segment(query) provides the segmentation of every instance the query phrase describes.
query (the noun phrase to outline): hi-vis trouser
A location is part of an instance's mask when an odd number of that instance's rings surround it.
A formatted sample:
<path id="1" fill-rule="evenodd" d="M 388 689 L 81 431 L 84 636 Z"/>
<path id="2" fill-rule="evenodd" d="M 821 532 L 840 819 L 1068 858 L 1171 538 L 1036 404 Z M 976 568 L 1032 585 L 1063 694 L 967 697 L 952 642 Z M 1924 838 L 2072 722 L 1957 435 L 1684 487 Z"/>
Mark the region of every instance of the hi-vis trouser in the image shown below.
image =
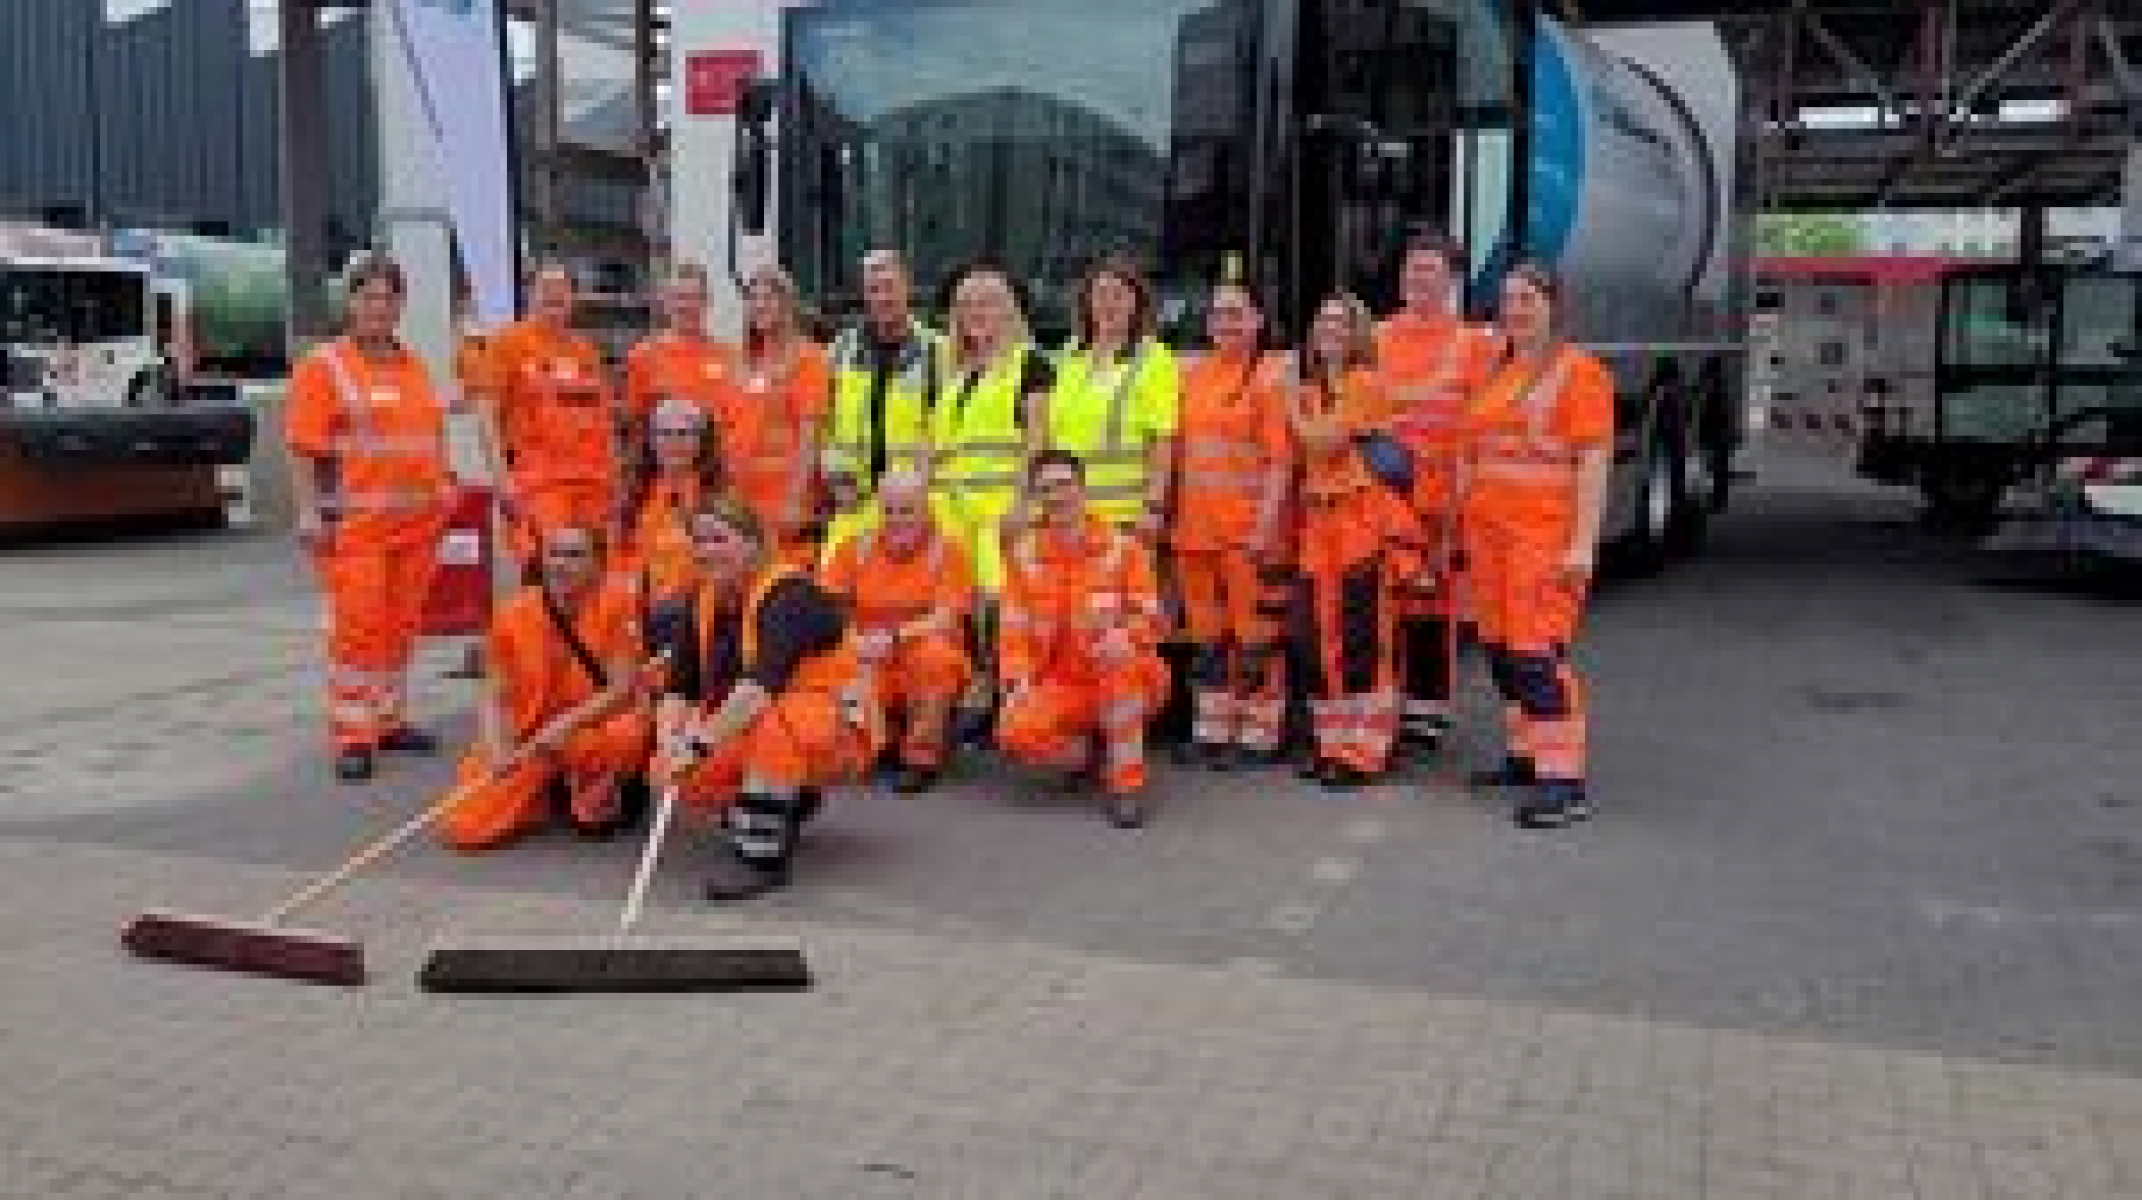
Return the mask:
<path id="1" fill-rule="evenodd" d="M 403 725 L 407 700 L 407 678 L 437 558 L 437 544 L 448 520 L 444 507 L 428 496 L 393 497 L 348 497 L 340 503 L 342 518 L 314 563 L 327 601 L 327 683 L 331 736 L 338 749 L 368 748 Z M 354 523 L 353 505 L 370 506 L 361 525 Z"/>
<path id="2" fill-rule="evenodd" d="M 1262 755 L 1278 750 L 1285 705 L 1285 655 L 1282 639 L 1292 578 L 1287 569 L 1264 567 L 1242 552 L 1179 553 L 1175 556 L 1175 583 L 1182 602 L 1186 631 L 1193 646 L 1190 668 L 1194 707 L 1193 740 L 1206 747 L 1236 745 Z"/>

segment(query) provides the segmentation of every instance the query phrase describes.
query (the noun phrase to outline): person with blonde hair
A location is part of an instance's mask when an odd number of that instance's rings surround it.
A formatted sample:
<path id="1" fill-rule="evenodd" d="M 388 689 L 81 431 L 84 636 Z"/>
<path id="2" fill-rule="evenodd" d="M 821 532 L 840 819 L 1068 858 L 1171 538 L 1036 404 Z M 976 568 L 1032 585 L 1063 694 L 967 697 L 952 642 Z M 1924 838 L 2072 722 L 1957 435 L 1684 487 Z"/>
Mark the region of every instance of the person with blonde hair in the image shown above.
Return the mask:
<path id="1" fill-rule="evenodd" d="M 804 565 L 816 562 L 809 532 L 818 508 L 818 447 L 831 388 L 831 369 L 825 351 L 805 334 L 799 294 L 793 280 L 779 267 L 768 263 L 752 272 L 746 282 L 744 328 L 738 349 L 735 386 L 728 391 L 727 409 L 719 414 L 723 461 L 731 487 L 759 521 L 778 560 Z"/>

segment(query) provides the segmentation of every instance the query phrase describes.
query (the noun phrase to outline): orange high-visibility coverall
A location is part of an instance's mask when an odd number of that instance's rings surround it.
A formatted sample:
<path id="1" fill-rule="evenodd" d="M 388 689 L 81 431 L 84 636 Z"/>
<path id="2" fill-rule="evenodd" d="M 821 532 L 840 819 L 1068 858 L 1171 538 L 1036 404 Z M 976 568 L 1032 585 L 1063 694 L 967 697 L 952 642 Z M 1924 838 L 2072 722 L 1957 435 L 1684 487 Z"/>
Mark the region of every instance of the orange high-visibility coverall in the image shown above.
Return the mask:
<path id="1" fill-rule="evenodd" d="M 650 335 L 636 344 L 627 356 L 623 411 L 635 429 L 645 429 L 651 418 L 658 398 L 672 395 L 688 402 L 710 421 L 717 418 L 730 405 L 729 394 L 735 386 L 734 348 L 711 337 L 692 338 L 666 331 Z"/>
<path id="2" fill-rule="evenodd" d="M 561 779 L 574 789 L 642 770 L 651 750 L 652 720 L 643 702 L 570 734 L 553 756 L 528 762 L 493 778 L 479 744 L 460 761 L 456 781 L 466 789 L 441 819 L 440 832 L 448 845 L 468 853 L 486 849 L 541 826 L 552 816 L 550 786 Z M 555 626 L 542 586 L 531 584 L 516 590 L 496 614 L 487 636 L 486 666 L 503 718 L 500 750 L 505 753 L 535 734 L 545 723 L 591 700 L 603 689 Z M 613 575 L 595 587 L 575 612 L 565 614 L 584 646 L 608 674 L 633 669 L 643 660 L 636 593 L 629 580 Z"/>
<path id="3" fill-rule="evenodd" d="M 608 531 L 615 519 L 620 476 L 617 411 L 595 342 L 583 335 L 528 319 L 506 326 L 491 338 L 487 375 L 502 451 L 521 509 L 510 531 L 514 552 L 522 564 L 532 563 L 547 532 L 569 525 Z"/>
<path id="4" fill-rule="evenodd" d="M 813 517 L 816 434 L 830 403 L 832 379 L 828 356 L 822 346 L 798 337 L 789 350 L 771 362 L 739 361 L 736 386 L 729 390 L 720 420 L 722 462 L 737 495 L 761 523 L 781 562 L 808 567 L 816 562 L 802 525 Z"/>
<path id="5" fill-rule="evenodd" d="M 1414 476 L 1412 499 L 1425 541 L 1427 588 L 1421 579 L 1407 581 L 1401 595 L 1400 657 L 1403 693 L 1401 723 L 1426 731 L 1449 723 L 1452 639 L 1446 623 L 1458 619 L 1455 572 L 1449 569 L 1455 558 L 1467 400 L 1494 372 L 1504 351 L 1499 332 L 1452 316 L 1425 317 L 1399 312 L 1381 322 L 1376 333 L 1377 368 L 1394 408 L 1389 429 L 1411 450 Z"/>
<path id="6" fill-rule="evenodd" d="M 1390 398 L 1373 372 L 1357 368 L 1342 376 L 1337 397 L 1315 384 L 1297 384 L 1297 402 L 1303 411 L 1303 514 L 1299 557 L 1308 592 L 1306 639 L 1311 651 L 1311 713 L 1318 758 L 1369 774 L 1386 767 L 1397 729 L 1399 701 L 1395 641 L 1402 583 L 1422 570 L 1421 533 L 1410 503 L 1368 472 L 1354 439 L 1362 433 L 1388 429 Z"/>
<path id="7" fill-rule="evenodd" d="M 934 526 L 916 552 L 904 559 L 893 557 L 882 529 L 869 529 L 839 544 L 821 573 L 825 588 L 849 604 L 852 635 L 888 633 L 894 637 L 890 656 L 872 665 L 879 711 L 905 717 L 900 759 L 910 767 L 933 768 L 943 765 L 950 713 L 972 674 L 963 631 L 975 600 L 968 555 Z"/>
<path id="8" fill-rule="evenodd" d="M 697 585 L 700 578 L 689 527 L 692 514 L 711 491 L 695 471 L 674 474 L 659 472 L 648 479 L 642 492 L 631 500 L 631 509 L 625 516 L 624 544 L 618 557 L 617 571 L 636 580 L 648 609 L 664 604 L 683 604 Z"/>
<path id="9" fill-rule="evenodd" d="M 1193 364 L 1184 375 L 1173 518 L 1169 531 L 1177 590 L 1193 651 L 1194 741 L 1207 746 L 1237 745 L 1266 754 L 1277 749 L 1284 710 L 1284 636 L 1290 547 L 1279 524 L 1285 514 L 1261 512 L 1271 472 L 1291 478 L 1295 456 L 1280 360 L 1225 359 L 1216 355 Z M 1252 545 L 1262 531 L 1271 534 L 1271 547 Z"/>
<path id="10" fill-rule="evenodd" d="M 1582 690 L 1568 658 L 1582 608 L 1585 585 L 1560 576 L 1578 512 L 1578 464 L 1583 450 L 1613 438 L 1614 382 L 1608 369 L 1595 358 L 1566 345 L 1533 381 L 1519 364 L 1504 366 L 1474 398 L 1469 420 L 1474 455 L 1463 516 L 1467 596 L 1502 695 L 1512 756 L 1531 762 L 1544 780 L 1583 780 L 1586 724 Z"/>
<path id="11" fill-rule="evenodd" d="M 1100 741 L 1106 787 L 1119 795 L 1143 788 L 1147 776 L 1144 741 L 1147 722 L 1166 699 L 1169 670 L 1156 651 L 1164 623 L 1151 564 L 1143 544 L 1094 517 L 1082 530 L 1067 532 L 1041 526 L 1023 533 L 1009 549 L 1000 615 L 999 667 L 1007 694 L 996 737 L 1012 758 L 1036 766 L 1078 770 L 1089 763 L 1094 740 Z M 1110 655 L 1109 642 L 1119 643 L 1115 657 Z"/>
<path id="12" fill-rule="evenodd" d="M 320 464 L 330 536 L 316 563 L 328 603 L 327 684 L 331 734 L 338 750 L 369 748 L 401 725 L 410 662 L 450 506 L 451 490 L 444 439 L 444 411 L 418 359 L 405 351 L 392 362 L 372 362 L 345 338 L 319 348 L 292 371 L 285 433 L 291 452 Z"/>
<path id="13" fill-rule="evenodd" d="M 786 663 L 773 663 L 775 644 L 798 636 L 797 628 L 834 611 L 834 602 L 804 570 L 778 563 L 748 586 L 740 608 L 703 589 L 694 600 L 688 685 L 673 667 L 672 690 L 683 690 L 705 714 L 717 711 L 736 682 L 749 679 L 769 688 L 772 700 L 740 733 L 710 750 L 679 777 L 680 798 L 693 813 L 717 817 L 727 811 L 747 785 L 756 792 L 788 793 L 857 778 L 875 762 L 883 742 L 883 720 L 875 706 L 869 672 L 858 663 L 849 640 L 834 619 L 820 644 L 789 645 Z"/>

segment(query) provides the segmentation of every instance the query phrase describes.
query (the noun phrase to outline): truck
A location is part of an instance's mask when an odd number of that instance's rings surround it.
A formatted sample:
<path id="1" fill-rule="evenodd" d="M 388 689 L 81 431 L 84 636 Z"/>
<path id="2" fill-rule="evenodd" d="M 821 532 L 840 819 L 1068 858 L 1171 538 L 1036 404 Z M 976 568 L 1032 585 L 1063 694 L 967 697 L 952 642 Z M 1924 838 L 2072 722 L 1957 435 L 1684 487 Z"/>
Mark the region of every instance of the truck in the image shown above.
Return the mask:
<path id="1" fill-rule="evenodd" d="M 252 417 L 236 389 L 195 378 L 188 334 L 190 293 L 181 281 L 158 278 L 145 262 L 110 255 L 99 236 L 28 226 L 0 227 L 0 533 L 86 522 L 149 519 L 199 524 L 220 524 L 225 510 L 216 468 L 246 462 L 252 438 Z"/>
<path id="2" fill-rule="evenodd" d="M 1737 74 L 1719 30 L 1705 22 L 1580 31 L 1523 0 L 823 0 L 817 3 L 675 6 L 672 28 L 679 112 L 670 133 L 671 238 L 678 253 L 736 267 L 778 257 L 820 307 L 837 314 L 857 305 L 857 259 L 872 246 L 899 248 L 925 297 L 961 262 L 982 256 L 1002 263 L 1030 289 L 1030 320 L 1045 338 L 1064 332 L 1078 275 L 1102 254 L 1130 253 L 1154 278 L 1164 329 L 1189 340 L 1205 290 L 1226 273 L 1245 272 L 1270 292 L 1280 332 L 1297 337 L 1322 296 L 1344 286 L 1381 311 L 1395 305 L 1400 248 L 1413 230 L 1446 230 L 1472 249 L 1464 305 L 1488 316 L 1504 272 L 1521 258 L 1540 261 L 1564 277 L 1574 336 L 1611 364 L 1619 387 L 1617 466 L 1607 528 L 1652 564 L 1697 545 L 1709 515 L 1725 506 L 1743 433 L 1750 196 Z"/>
<path id="3" fill-rule="evenodd" d="M 2094 472 L 2127 471 L 2125 461 L 2142 454 L 2142 274 L 2099 263 L 2017 263 L 1878 257 L 1765 260 L 1758 265 L 1758 311 L 1777 322 L 1777 343 L 1767 351 L 1776 395 L 1767 411 L 1765 437 L 1800 443 L 1798 450 L 1833 451 L 1866 481 L 1918 490 L 1933 525 L 1964 530 L 1988 529 L 2001 518 L 2006 502 L 2058 487 L 2063 463 L 2092 460 Z"/>

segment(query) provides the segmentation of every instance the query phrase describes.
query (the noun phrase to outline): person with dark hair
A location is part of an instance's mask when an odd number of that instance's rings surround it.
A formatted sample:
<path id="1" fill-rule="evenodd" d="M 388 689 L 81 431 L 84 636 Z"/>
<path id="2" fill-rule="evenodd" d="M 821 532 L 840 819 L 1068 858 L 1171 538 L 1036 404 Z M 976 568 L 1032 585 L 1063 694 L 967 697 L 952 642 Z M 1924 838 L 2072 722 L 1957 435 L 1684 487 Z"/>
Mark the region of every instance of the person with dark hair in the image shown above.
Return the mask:
<path id="1" fill-rule="evenodd" d="M 1121 828 L 1142 825 L 1146 818 L 1145 726 L 1168 695 L 1168 668 L 1156 652 L 1164 621 L 1146 546 L 1089 512 L 1082 463 L 1075 455 L 1053 449 L 1037 456 L 1028 475 L 1039 518 L 1016 536 L 1008 550 L 998 658 L 1005 696 L 996 741 L 1013 760 L 1082 777 L 1097 776 L 1109 795 L 1109 818 Z"/>
<path id="2" fill-rule="evenodd" d="M 1553 277 L 1535 264 L 1520 264 L 1503 281 L 1501 317 L 1512 351 L 1491 379 L 1471 399 L 1468 437 L 1474 449 L 1462 520 L 1467 591 L 1477 628 L 1505 706 L 1509 751 L 1502 768 L 1474 777 L 1479 784 L 1528 789 L 1514 816 L 1528 828 L 1556 828 L 1582 820 L 1593 812 L 1585 778 L 1587 720 L 1582 691 L 1569 654 L 1594 566 L 1613 454 L 1615 382 L 1606 366 L 1564 339 L 1560 291 Z"/>
<path id="3" fill-rule="evenodd" d="M 876 759 L 884 734 L 868 671 L 857 661 L 841 603 L 804 570 L 777 558 L 765 529 L 748 506 L 728 498 L 703 501 L 691 524 L 702 578 L 686 618 L 672 623 L 669 688 L 659 703 L 656 778 L 694 811 L 720 816 L 725 838 L 705 894 L 715 902 L 742 900 L 786 885 L 803 824 L 815 813 L 823 787 L 861 775 Z"/>
<path id="4" fill-rule="evenodd" d="M 569 525 L 610 531 L 617 512 L 622 469 L 619 440 L 620 417 L 595 340 L 574 328 L 579 302 L 578 285 L 570 268 L 559 262 L 543 262 L 531 274 L 528 315 L 491 336 L 475 393 L 493 459 L 498 502 L 507 519 L 514 554 L 525 567 L 534 563 L 546 530 Z"/>
<path id="5" fill-rule="evenodd" d="M 703 500 L 717 493 L 722 486 L 717 440 L 706 412 L 695 400 L 665 395 L 651 402 L 650 418 L 643 430 L 643 446 L 634 457 L 620 523 L 625 535 L 617 568 L 632 578 L 642 597 L 644 611 L 652 614 L 680 605 L 696 585 L 697 569 L 690 534 L 690 519 Z"/>
<path id="6" fill-rule="evenodd" d="M 312 351 L 292 372 L 286 425 L 299 537 L 312 558 L 327 599 L 327 705 L 337 778 L 352 782 L 372 777 L 380 751 L 435 754 L 436 741 L 406 720 L 407 675 L 436 559 L 435 546 L 448 521 L 453 491 L 445 441 L 445 412 L 422 363 L 396 336 L 406 288 L 401 268 L 382 256 L 357 262 L 348 275 L 346 335 Z"/>
<path id="7" fill-rule="evenodd" d="M 1500 336 L 1490 327 L 1465 321 L 1458 300 L 1466 278 L 1465 252 L 1455 240 L 1439 232 L 1415 236 L 1406 247 L 1400 273 L 1401 308 L 1380 323 L 1376 332 L 1377 367 L 1395 411 L 1390 428 L 1410 452 L 1412 505 L 1428 541 L 1426 571 L 1401 593 L 1400 656 L 1403 683 L 1400 742 L 1431 751 L 1450 729 L 1455 650 L 1455 545 L 1466 398 L 1487 380 L 1502 354 Z"/>
<path id="8" fill-rule="evenodd" d="M 1046 402 L 1043 426 L 1048 444 L 1068 450 L 1088 463 L 1087 493 L 1097 515 L 1156 544 L 1166 523 L 1175 433 L 1180 403 L 1180 375 L 1171 351 L 1154 333 L 1153 293 L 1143 276 L 1128 259 L 1108 257 L 1094 266 L 1078 289 L 1078 336 L 1057 358 L 1055 382 Z"/>
<path id="9" fill-rule="evenodd" d="M 630 826 L 645 808 L 644 770 L 652 744 L 649 704 L 659 670 L 644 649 L 636 595 L 625 579 L 606 572 L 603 535 L 593 527 L 565 525 L 545 531 L 536 582 L 522 586 L 500 607 L 487 634 L 485 687 L 478 703 L 478 736 L 457 771 L 458 797 L 441 818 L 439 833 L 447 845 L 469 854 L 494 847 L 560 818 L 585 837 L 608 837 Z"/>
<path id="10" fill-rule="evenodd" d="M 1285 705 L 1284 625 L 1292 548 L 1283 525 L 1296 454 L 1288 421 L 1283 366 L 1261 353 L 1262 310 L 1249 286 L 1225 281 L 1212 289 L 1207 316 L 1212 352 L 1190 367 L 1184 380 L 1175 508 L 1168 532 L 1190 650 L 1194 754 L 1213 769 L 1226 769 L 1244 759 L 1269 761 L 1278 752 Z"/>
<path id="11" fill-rule="evenodd" d="M 1398 581 L 1418 576 L 1420 565 L 1420 533 L 1408 502 L 1369 471 L 1358 439 L 1388 428 L 1388 400 L 1373 365 L 1373 322 L 1364 304 L 1342 291 L 1321 304 L 1298 358 L 1290 405 L 1293 432 L 1303 448 L 1303 521 L 1299 556 L 1307 593 L 1299 636 L 1306 651 L 1315 749 L 1307 773 L 1333 789 L 1360 786 L 1387 769 L 1396 733 L 1399 703 L 1396 652 Z"/>

